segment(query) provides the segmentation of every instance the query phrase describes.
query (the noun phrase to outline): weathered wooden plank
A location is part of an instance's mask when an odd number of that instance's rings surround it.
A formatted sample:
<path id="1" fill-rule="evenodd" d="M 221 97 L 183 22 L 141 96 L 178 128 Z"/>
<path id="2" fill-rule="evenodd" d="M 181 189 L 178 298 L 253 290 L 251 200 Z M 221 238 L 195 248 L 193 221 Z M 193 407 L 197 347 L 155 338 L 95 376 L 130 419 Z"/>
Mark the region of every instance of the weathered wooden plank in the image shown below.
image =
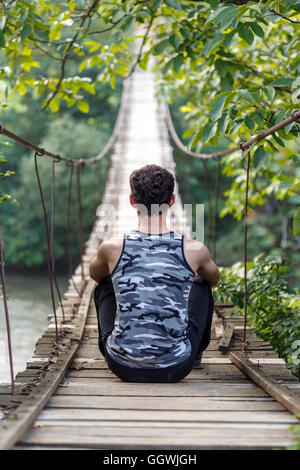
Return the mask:
<path id="1" fill-rule="evenodd" d="M 224 367 L 216 367 L 215 370 L 212 368 L 208 369 L 204 368 L 194 368 L 186 378 L 186 380 L 192 379 L 207 380 L 229 380 L 227 381 L 235 380 L 239 380 L 241 381 L 248 380 L 244 374 L 237 368 L 235 366 L 231 369 L 227 366 L 225 371 Z M 77 370 L 73 369 L 69 371 L 66 377 L 69 378 L 83 378 L 90 379 L 88 378 L 111 377 L 115 377 L 113 373 L 107 368 L 103 369 L 87 369 Z M 25 371 L 27 372 L 25 376 L 20 375 L 20 377 L 25 377 L 30 375 L 27 373 L 31 371 Z"/>
<path id="2" fill-rule="evenodd" d="M 224 332 L 218 346 L 218 350 L 223 352 L 227 352 L 229 348 L 233 337 L 234 327 L 229 324 L 230 325 L 226 325 Z"/>
<path id="3" fill-rule="evenodd" d="M 55 369 L 51 369 L 38 385 L 28 398 L 25 398 L 22 404 L 20 405 L 14 418 L 8 418 L 1 423 L 0 434 L 0 449 L 9 449 L 23 434 L 47 402 L 62 379 L 78 348 L 78 341 L 82 335 L 86 317 L 90 302 L 91 295 L 95 285 L 94 281 L 90 281 L 87 285 L 83 296 L 77 326 L 73 337 L 74 341 L 68 350 L 63 352 L 55 364 Z"/>
<path id="4" fill-rule="evenodd" d="M 96 359 L 102 357 L 100 352 L 95 345 L 83 344 L 80 353 L 82 357 Z M 262 351 L 258 349 L 253 351 L 249 350 L 249 354 L 253 354 L 253 357 L 260 358 L 265 358 L 270 357 L 277 359 L 276 353 L 272 350 Z M 203 354 L 203 358 L 220 358 L 224 357 L 224 353 L 220 351 L 207 349 Z M 237 347 L 236 350 L 240 350 Z"/>
<path id="5" fill-rule="evenodd" d="M 154 384 L 146 384 L 149 386 L 142 388 L 135 387 L 139 384 L 134 384 L 134 387 L 127 383 L 117 384 L 103 383 L 101 378 L 101 384 L 89 386 L 87 385 L 60 387 L 56 390 L 55 395 L 92 396 L 111 396 L 112 394 L 115 396 L 139 396 L 178 397 L 186 396 L 187 397 L 192 397 L 196 396 L 201 397 L 265 397 L 266 393 L 258 387 L 257 388 L 249 386 L 247 388 L 224 386 L 223 384 L 222 388 L 214 386 L 215 387 L 200 386 L 192 387 L 191 381 L 184 383 L 188 386 L 175 387 L 174 384 L 163 387 L 161 386 L 167 384 L 160 384 L 160 387 L 154 387 Z"/>
<path id="6" fill-rule="evenodd" d="M 178 422 L 184 421 L 187 422 L 226 422 L 231 423 L 235 422 L 242 423 L 277 423 L 294 424 L 299 421 L 289 413 L 284 410 L 274 411 L 271 413 L 267 411 L 246 411 L 242 410 L 234 412 L 226 410 L 211 411 L 187 410 L 146 410 L 108 409 L 71 409 L 46 408 L 39 413 L 38 421 L 60 420 L 69 421 L 75 420 L 92 421 L 100 420 L 103 421 L 107 420 L 124 421 L 146 421 L 150 422 L 154 421 L 165 422 L 163 421 Z"/>
<path id="7" fill-rule="evenodd" d="M 72 433 L 75 427 L 80 427 L 84 428 L 94 426 L 96 434 L 99 427 L 104 428 L 108 427 L 113 428 L 156 428 L 158 433 L 163 434 L 160 429 L 169 426 L 185 431 L 185 429 L 203 429 L 207 428 L 214 429 L 217 435 L 219 429 L 249 429 L 247 430 L 255 429 L 259 433 L 266 433 L 267 430 L 271 429 L 284 430 L 288 431 L 291 425 L 290 423 L 264 422 L 245 422 L 199 421 L 165 421 L 162 419 L 161 421 L 153 420 L 154 421 L 140 420 L 86 420 L 82 419 L 76 420 L 54 420 L 42 420 L 34 422 L 33 426 L 38 428 L 47 427 L 47 428 L 68 427 L 70 432 Z"/>
<path id="8" fill-rule="evenodd" d="M 231 410 L 234 412 L 239 410 L 254 411 L 282 411 L 283 407 L 273 399 L 268 397 L 264 398 L 258 397 L 254 398 L 236 397 L 225 398 L 219 397 L 193 397 L 192 399 L 183 397 L 174 397 L 170 400 L 163 399 L 160 397 L 125 397 L 119 396 L 115 397 L 103 396 L 81 396 L 66 395 L 62 396 L 53 396 L 48 403 L 45 409 L 54 408 L 65 409 L 69 408 L 88 409 L 103 409 L 158 410 L 187 410 L 204 411 Z"/>
<path id="9" fill-rule="evenodd" d="M 264 390 L 280 403 L 288 410 L 295 414 L 300 413 L 300 398 L 294 394 L 284 386 L 274 382 L 272 378 L 263 373 L 248 360 L 246 356 L 242 354 L 230 353 L 230 359 L 245 373 L 256 383 Z"/>
<path id="10" fill-rule="evenodd" d="M 94 426 L 75 428 L 71 434 L 69 426 L 48 426 L 31 429 L 18 444 L 24 445 L 71 446 L 75 448 L 82 447 L 101 449 L 133 449 L 137 448 L 148 449 L 199 449 L 203 448 L 216 449 L 229 448 L 233 449 L 262 448 L 277 447 L 281 448 L 291 444 L 292 439 L 288 429 L 271 429 L 258 433 L 256 429 L 242 428 L 229 428 L 225 427 L 217 429 L 218 438 L 216 440 L 216 429 L 207 427 L 197 428 L 185 428 L 183 433 L 179 433 L 172 423 L 172 427 L 160 427 L 161 432 L 158 433 L 158 429 L 147 426 L 146 428 L 138 427 L 99 427 L 96 434 Z"/>

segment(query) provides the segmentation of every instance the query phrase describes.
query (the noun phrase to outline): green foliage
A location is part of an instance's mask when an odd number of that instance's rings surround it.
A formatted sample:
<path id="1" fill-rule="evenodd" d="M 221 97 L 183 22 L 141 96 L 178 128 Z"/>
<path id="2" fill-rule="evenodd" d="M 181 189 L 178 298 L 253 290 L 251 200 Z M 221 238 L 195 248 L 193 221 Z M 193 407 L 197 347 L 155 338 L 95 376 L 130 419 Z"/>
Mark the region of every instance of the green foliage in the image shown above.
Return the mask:
<path id="1" fill-rule="evenodd" d="M 11 200 L 11 196 L 12 195 L 8 194 L 2 190 L 2 192 L 0 195 L 0 204 L 8 201 Z M 11 170 L 6 170 L 4 171 L 0 171 L 0 180 L 1 180 L 15 174 L 15 172 Z M 3 165 L 4 162 L 6 162 L 6 160 L 3 154 L 0 151 L 0 163 Z M 15 198 L 12 202 L 16 202 Z M 4 144 L 8 144 L 6 141 Z"/>
<path id="2" fill-rule="evenodd" d="M 7 263 L 23 265 L 30 267 L 43 266 L 46 262 L 46 240 L 43 216 L 32 156 L 26 155 L 22 159 L 18 168 L 19 176 L 19 184 L 15 191 L 16 198 L 20 203 L 10 211 L 10 216 L 5 218 L 3 230 L 5 234 L 5 253 Z M 45 148 L 51 148 L 54 153 L 64 154 L 76 159 L 82 159 L 97 155 L 107 139 L 105 134 L 83 122 L 75 121 L 70 115 L 50 122 L 47 133 L 40 145 Z M 83 168 L 81 179 L 83 218 L 83 226 L 86 239 L 95 218 L 96 209 L 102 198 L 109 164 L 109 156 L 105 156 L 96 166 Z M 65 239 L 65 231 L 69 174 L 69 167 L 62 163 L 55 163 L 55 190 L 56 194 L 55 215 L 55 255 L 58 262 L 65 263 L 66 258 Z M 42 183 L 48 216 L 50 224 L 51 204 L 51 172 L 52 160 L 41 156 L 38 161 L 39 171 Z M 77 205 L 77 194 L 75 190 L 76 178 L 74 172 L 73 181 L 72 206 L 70 240 L 74 258 L 78 260 Z M 76 142 L 73 141 L 76 134 Z"/>
<path id="3" fill-rule="evenodd" d="M 293 355 L 295 349 L 292 343 L 300 338 L 300 299 L 299 292 L 289 287 L 286 278 L 290 273 L 290 264 L 278 257 L 268 257 L 258 256 L 253 261 L 247 263 L 248 295 L 248 319 L 258 336 L 271 343 L 274 349 L 286 362 L 287 367 L 300 379 L 300 365 L 295 362 Z M 244 264 L 240 262 L 229 268 L 221 268 L 221 279 L 215 290 L 215 299 L 223 302 L 230 299 L 236 307 L 235 312 L 241 314 L 244 306 Z"/>
<path id="4" fill-rule="evenodd" d="M 136 60 L 142 68 L 146 68 L 151 54 L 158 58 L 156 68 L 160 84 L 170 99 L 179 94 L 191 96 L 189 117 L 193 119 L 196 130 L 193 146 L 204 141 L 216 145 L 223 134 L 228 135 L 232 141 L 245 140 L 254 132 L 258 132 L 289 115 L 299 101 L 299 37 L 296 32 L 299 20 L 300 2 L 279 1 L 233 3 L 216 1 L 196 1 L 158 0 L 149 2 L 113 0 L 106 2 L 84 2 L 80 0 L 66 2 L 38 0 L 31 2 L 22 0 L 18 2 L 3 2 L 1 9 L 0 40 L 2 71 L 2 77 L 9 81 L 8 88 L 16 90 L 22 95 L 32 88 L 43 101 L 42 105 L 57 113 L 63 102 L 69 107 L 76 105 L 83 114 L 89 111 L 86 94 L 95 94 L 95 87 L 100 82 L 109 83 L 114 89 L 116 77 L 126 77 L 131 69 L 132 60 Z M 291 125 L 288 133 L 269 139 L 276 148 L 295 135 L 295 125 Z M 137 53 L 130 46 L 134 34 L 140 38 L 144 34 L 142 49 Z M 51 71 L 45 75 L 39 74 L 43 59 L 52 57 Z M 77 73 L 69 74 L 69 60 L 75 57 L 78 62 Z M 96 67 L 99 73 L 91 79 L 88 71 Z M 226 91 L 227 98 L 218 99 Z M 146 31 L 139 29 L 139 24 L 146 27 Z"/>
<path id="5" fill-rule="evenodd" d="M 290 427 L 290 428 L 293 434 L 294 438 L 293 437 L 294 443 L 294 444 L 288 447 L 287 450 L 300 450 L 300 424 L 296 424 Z"/>

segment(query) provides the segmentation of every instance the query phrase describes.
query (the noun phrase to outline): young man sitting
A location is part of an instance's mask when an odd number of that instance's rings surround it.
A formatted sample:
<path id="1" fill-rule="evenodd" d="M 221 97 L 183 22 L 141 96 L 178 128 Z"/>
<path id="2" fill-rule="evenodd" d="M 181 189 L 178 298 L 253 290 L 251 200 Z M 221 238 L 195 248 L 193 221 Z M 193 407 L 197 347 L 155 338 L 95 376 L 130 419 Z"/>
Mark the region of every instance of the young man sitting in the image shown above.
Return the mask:
<path id="1" fill-rule="evenodd" d="M 121 380 L 132 382 L 178 382 L 188 374 L 197 360 L 201 360 L 202 353 L 210 343 L 210 333 L 213 310 L 213 300 L 211 289 L 219 281 L 219 272 L 217 266 L 211 259 L 209 251 L 203 243 L 185 237 L 179 233 L 170 231 L 166 224 L 167 209 L 174 204 L 174 177 L 168 170 L 156 165 L 148 165 L 133 172 L 130 177 L 131 193 L 129 197 L 130 204 L 138 210 L 138 227 L 124 234 L 122 238 L 114 238 L 103 241 L 99 246 L 97 254 L 90 263 L 90 276 L 99 283 L 94 292 L 94 299 L 98 317 L 99 335 L 99 347 L 106 360 L 109 367 Z"/>

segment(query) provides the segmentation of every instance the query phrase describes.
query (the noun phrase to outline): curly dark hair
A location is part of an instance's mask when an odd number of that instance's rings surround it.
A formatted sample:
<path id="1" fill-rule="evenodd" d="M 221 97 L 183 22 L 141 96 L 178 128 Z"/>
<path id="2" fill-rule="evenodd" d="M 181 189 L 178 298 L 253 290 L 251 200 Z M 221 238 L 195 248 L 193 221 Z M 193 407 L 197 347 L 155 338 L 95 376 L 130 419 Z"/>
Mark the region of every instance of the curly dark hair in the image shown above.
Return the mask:
<path id="1" fill-rule="evenodd" d="M 166 204 L 165 208 L 161 207 L 159 211 L 160 213 L 165 212 L 171 200 L 173 194 L 175 183 L 175 178 L 171 172 L 160 166 L 154 164 L 150 164 L 143 167 L 132 172 L 130 176 L 130 185 L 134 200 L 137 205 L 141 204 L 147 208 L 148 215 L 158 213 L 157 207 L 151 207 L 153 204 L 161 206 Z"/>

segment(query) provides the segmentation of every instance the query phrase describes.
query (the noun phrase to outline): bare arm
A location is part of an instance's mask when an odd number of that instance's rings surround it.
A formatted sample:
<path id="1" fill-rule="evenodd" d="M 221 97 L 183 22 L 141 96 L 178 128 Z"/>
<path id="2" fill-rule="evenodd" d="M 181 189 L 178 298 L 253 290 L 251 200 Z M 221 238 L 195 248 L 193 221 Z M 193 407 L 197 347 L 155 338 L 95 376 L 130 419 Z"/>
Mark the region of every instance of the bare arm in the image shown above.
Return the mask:
<path id="1" fill-rule="evenodd" d="M 108 267 L 107 258 L 107 244 L 104 240 L 98 248 L 97 255 L 91 260 L 89 268 L 89 272 L 92 279 L 99 283 L 102 279 L 110 274 L 109 265 Z"/>
<path id="2" fill-rule="evenodd" d="M 199 268 L 197 269 L 197 273 L 204 279 L 208 281 L 211 285 L 211 286 L 215 286 L 218 282 L 220 277 L 220 274 L 217 266 L 213 261 L 210 256 L 209 250 L 203 244 L 203 246 L 200 253 L 201 255 Z"/>

